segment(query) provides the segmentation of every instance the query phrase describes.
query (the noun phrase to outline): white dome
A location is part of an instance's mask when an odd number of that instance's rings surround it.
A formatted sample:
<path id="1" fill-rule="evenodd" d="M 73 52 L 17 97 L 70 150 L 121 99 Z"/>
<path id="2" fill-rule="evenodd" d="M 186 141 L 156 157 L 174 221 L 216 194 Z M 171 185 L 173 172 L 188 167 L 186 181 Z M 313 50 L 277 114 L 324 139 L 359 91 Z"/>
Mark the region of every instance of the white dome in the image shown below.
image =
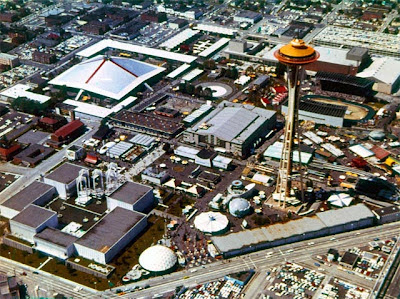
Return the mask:
<path id="1" fill-rule="evenodd" d="M 224 230 L 227 228 L 229 222 L 226 216 L 218 212 L 205 212 L 195 217 L 194 224 L 197 229 L 205 233 L 210 233 L 215 234 Z"/>
<path id="2" fill-rule="evenodd" d="M 246 199 L 242 198 L 234 198 L 229 204 L 229 212 L 234 216 L 241 217 L 248 213 L 250 206 L 249 202 Z"/>
<path id="3" fill-rule="evenodd" d="M 164 272 L 169 270 L 174 267 L 177 261 L 177 257 L 175 253 L 169 248 L 165 246 L 161 245 L 156 245 L 146 249 L 139 257 L 139 264 L 146 270 L 153 272 Z"/>

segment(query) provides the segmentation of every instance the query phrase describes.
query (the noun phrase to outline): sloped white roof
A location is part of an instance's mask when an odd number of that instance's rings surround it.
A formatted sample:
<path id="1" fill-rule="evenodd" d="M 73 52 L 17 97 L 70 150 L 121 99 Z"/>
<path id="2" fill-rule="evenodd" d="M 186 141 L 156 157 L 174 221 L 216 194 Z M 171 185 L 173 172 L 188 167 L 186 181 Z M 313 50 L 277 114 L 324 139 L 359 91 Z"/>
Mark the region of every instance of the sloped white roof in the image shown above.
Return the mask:
<path id="1" fill-rule="evenodd" d="M 135 88 L 149 79 L 165 70 L 164 68 L 142 62 L 132 59 L 117 57 L 111 57 L 107 58 L 100 55 L 80 63 L 74 66 L 48 83 L 61 86 L 64 85 L 72 88 L 81 89 L 118 100 L 125 96 Z"/>
<path id="2" fill-rule="evenodd" d="M 374 156 L 374 153 L 370 150 L 363 146 L 363 145 L 358 144 L 350 147 L 349 148 L 351 151 L 363 158 L 365 158 L 369 157 Z"/>
<path id="3" fill-rule="evenodd" d="M 29 91 L 31 88 L 31 86 L 24 84 L 17 84 L 1 92 L 0 95 L 15 99 L 19 97 L 25 97 L 30 100 L 36 101 L 42 104 L 46 102 L 51 98 L 48 96 L 43 95 L 34 93 Z"/>
<path id="4" fill-rule="evenodd" d="M 229 222 L 226 216 L 218 212 L 205 212 L 195 217 L 194 224 L 197 229 L 205 233 L 217 233 L 223 231 L 227 227 Z"/>
<path id="5" fill-rule="evenodd" d="M 335 194 L 331 195 L 328 199 L 328 202 L 333 205 L 338 207 L 349 206 L 353 200 L 354 198 L 349 195 L 350 194 L 342 193 L 338 193 L 340 194 Z"/>
<path id="6" fill-rule="evenodd" d="M 106 49 L 111 48 L 150 56 L 155 57 L 165 58 L 166 59 L 180 61 L 186 63 L 191 63 L 197 59 L 197 57 L 189 55 L 171 52 L 169 51 L 152 48 L 141 46 L 131 44 L 113 40 L 105 39 L 77 53 L 78 56 L 86 57 L 90 57 Z"/>
<path id="7" fill-rule="evenodd" d="M 363 71 L 357 74 L 358 77 L 369 78 L 381 82 L 391 85 L 395 83 L 400 76 L 400 60 L 388 57 L 379 58 L 375 59 L 373 63 L 369 67 Z"/>
<path id="8" fill-rule="evenodd" d="M 169 248 L 165 246 L 161 245 L 155 245 L 146 249 L 139 257 L 139 264 L 146 270 L 153 272 L 162 272 L 167 271 L 174 267 L 177 261 L 177 257 L 175 253 Z"/>

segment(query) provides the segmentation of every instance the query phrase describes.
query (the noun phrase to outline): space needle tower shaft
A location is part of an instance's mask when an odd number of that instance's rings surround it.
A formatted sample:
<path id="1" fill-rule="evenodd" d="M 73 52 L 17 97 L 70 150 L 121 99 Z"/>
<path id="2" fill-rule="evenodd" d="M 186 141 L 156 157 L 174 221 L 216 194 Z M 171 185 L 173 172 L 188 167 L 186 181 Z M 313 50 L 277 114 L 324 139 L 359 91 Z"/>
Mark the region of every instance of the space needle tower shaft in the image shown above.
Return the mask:
<path id="1" fill-rule="evenodd" d="M 279 61 L 287 66 L 288 103 L 288 109 L 285 121 L 284 143 L 280 163 L 277 182 L 277 187 L 275 193 L 275 200 L 278 197 L 279 204 L 285 208 L 286 204 L 286 199 L 290 197 L 291 185 L 291 176 L 293 168 L 293 139 L 298 131 L 299 90 L 304 72 L 304 66 L 315 61 L 319 58 L 319 53 L 311 47 L 306 45 L 302 39 L 294 39 L 288 44 L 282 47 L 273 54 Z M 301 161 L 300 149 L 298 151 L 300 165 Z M 300 182 L 302 189 L 302 178 Z"/>

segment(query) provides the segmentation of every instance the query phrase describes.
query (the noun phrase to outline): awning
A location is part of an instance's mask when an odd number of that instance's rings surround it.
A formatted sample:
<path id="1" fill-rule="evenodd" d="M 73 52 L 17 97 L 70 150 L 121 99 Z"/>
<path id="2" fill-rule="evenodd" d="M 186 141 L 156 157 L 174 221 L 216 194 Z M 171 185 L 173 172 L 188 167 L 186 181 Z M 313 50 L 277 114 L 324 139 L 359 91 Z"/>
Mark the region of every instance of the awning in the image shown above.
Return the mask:
<path id="1" fill-rule="evenodd" d="M 98 157 L 93 155 L 90 155 L 88 154 L 85 159 L 84 162 L 92 164 L 97 164 L 98 162 Z"/>

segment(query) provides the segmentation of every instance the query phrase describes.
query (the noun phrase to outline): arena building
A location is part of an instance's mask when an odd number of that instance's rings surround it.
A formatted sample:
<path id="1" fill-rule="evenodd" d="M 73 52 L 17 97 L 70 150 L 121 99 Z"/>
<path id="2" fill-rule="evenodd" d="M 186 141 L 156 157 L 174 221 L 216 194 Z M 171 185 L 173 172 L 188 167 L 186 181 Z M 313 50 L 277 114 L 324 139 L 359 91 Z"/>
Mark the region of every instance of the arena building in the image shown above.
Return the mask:
<path id="1" fill-rule="evenodd" d="M 183 132 L 183 141 L 190 143 L 203 146 L 210 145 L 224 148 L 228 152 L 243 156 L 249 154 L 257 139 L 264 137 L 266 133 L 274 127 L 276 122 L 276 112 L 274 111 L 256 107 L 249 105 L 235 104 L 227 101 L 223 101 L 218 105 L 216 109 L 203 118 L 197 124 Z"/>
<path id="2" fill-rule="evenodd" d="M 65 86 L 77 91 L 82 90 L 104 98 L 110 98 L 118 101 L 123 99 L 133 91 L 149 80 L 154 79 L 166 69 L 157 66 L 132 59 L 119 57 L 109 57 L 100 55 L 84 61 L 74 66 L 49 82 L 51 84 L 59 86 Z"/>
<path id="3" fill-rule="evenodd" d="M 343 127 L 344 119 L 346 113 L 347 107 L 343 106 L 320 102 L 307 99 L 301 99 L 299 106 L 299 120 L 308 120 L 313 121 L 318 124 L 322 124 L 330 126 L 339 127 Z M 282 106 L 282 113 L 287 114 L 288 109 L 287 100 Z"/>

